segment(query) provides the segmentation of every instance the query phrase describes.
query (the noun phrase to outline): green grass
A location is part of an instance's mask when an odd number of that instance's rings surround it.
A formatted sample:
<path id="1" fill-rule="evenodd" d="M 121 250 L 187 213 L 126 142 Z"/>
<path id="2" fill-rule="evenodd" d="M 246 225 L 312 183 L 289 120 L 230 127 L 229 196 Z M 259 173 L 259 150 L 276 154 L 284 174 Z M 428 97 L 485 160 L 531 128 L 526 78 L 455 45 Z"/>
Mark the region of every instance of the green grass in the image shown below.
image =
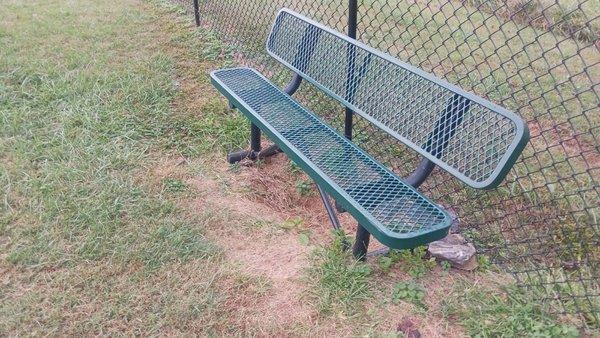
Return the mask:
<path id="1" fill-rule="evenodd" d="M 137 167 L 152 160 L 154 151 L 171 128 L 170 105 L 175 95 L 172 78 L 174 62 L 163 54 L 142 47 L 150 42 L 150 37 L 131 43 L 131 35 L 142 35 L 151 17 L 146 13 L 126 11 L 126 6 L 113 8 L 109 17 L 89 17 L 85 20 L 77 19 L 81 10 L 90 5 L 92 11 L 108 10 L 100 4 L 86 4 L 80 8 L 40 2 L 35 9 L 44 14 L 43 19 L 33 17 L 34 4 L 25 2 L 4 5 L 4 16 L 19 16 L 25 19 L 5 23 L 2 44 L 6 47 L 0 62 L 3 89 L 0 103 L 1 133 L 0 154 L 6 164 L 2 168 L 0 185 L 4 186 L 2 210 L 8 219 L 3 232 L 12 239 L 6 251 L 8 261 L 13 264 L 55 266 L 65 263 L 65 256 L 71 264 L 83 260 L 112 259 L 121 263 L 137 261 L 154 266 L 158 261 L 167 263 L 169 259 L 156 259 L 152 251 L 170 251 L 173 259 L 212 251 L 196 226 L 190 226 L 167 196 L 141 183 Z M 165 229 L 178 229 L 180 239 L 164 241 L 160 234 Z M 147 241 L 163 246 L 143 245 Z M 121 36 L 129 29 L 129 35 Z"/>
<path id="2" fill-rule="evenodd" d="M 513 337 L 517 336 L 524 337 L 578 337 L 579 333 L 575 327 L 558 323 L 542 311 L 541 308 L 514 286 L 506 286 L 496 291 L 466 282 L 461 282 L 455 286 L 453 294 L 444 300 L 445 310 L 449 316 L 456 316 L 466 329 L 469 335 L 475 337 Z"/>
<path id="3" fill-rule="evenodd" d="M 373 334 L 380 335 L 389 324 L 389 320 L 413 315 L 422 322 L 430 320 L 438 321 L 440 316 L 446 320 L 447 325 L 459 323 L 470 337 L 578 337 L 580 331 L 567 320 L 559 321 L 520 289 L 506 275 L 484 271 L 460 274 L 440 268 L 431 267 L 431 262 L 419 252 L 402 251 L 392 252 L 390 256 L 381 256 L 366 263 L 355 261 L 348 252 L 343 250 L 342 235 L 337 234 L 336 239 L 331 245 L 317 248 L 313 254 L 311 267 L 307 270 L 308 298 L 318 309 L 321 317 L 334 322 L 339 318 L 351 318 L 356 322 L 353 335 Z M 374 331 L 364 330 L 371 327 Z"/>
<path id="4" fill-rule="evenodd" d="M 405 270 L 412 278 L 423 278 L 436 264 L 435 258 L 431 257 L 431 258 L 426 257 L 427 253 L 426 247 L 422 246 L 411 250 L 391 250 L 387 256 L 381 258 L 380 263 L 384 271 L 388 270 L 395 265 L 398 265 L 400 269 Z"/>
<path id="5" fill-rule="evenodd" d="M 315 250 L 311 258 L 312 264 L 308 271 L 308 281 L 311 286 L 310 292 L 312 300 L 316 303 L 316 307 L 323 314 L 354 314 L 359 311 L 359 304 L 367 298 L 370 293 L 368 285 L 368 279 L 372 272 L 372 270 L 368 265 L 354 260 L 349 252 L 343 249 L 343 244 L 344 238 L 342 234 L 336 233 L 333 243 L 326 247 L 321 247 Z"/>
<path id="6" fill-rule="evenodd" d="M 205 119 L 199 120 L 194 113 L 172 109 L 181 94 L 175 76 L 178 61 L 165 48 L 198 47 L 188 57 L 202 58 L 204 53 L 213 54 L 218 48 L 210 37 L 206 37 L 207 49 L 201 48 L 203 32 L 195 32 L 165 12 L 133 1 L 115 3 L 90 1 L 5 1 L 0 8 L 0 143 L 0 265 L 5 277 L 0 293 L 0 332 L 17 335 L 24 334 L 155 333 L 169 326 L 191 330 L 193 325 L 200 325 L 203 332 L 211 332 L 230 319 L 218 314 L 220 301 L 227 298 L 213 283 L 233 273 L 219 266 L 222 259 L 220 249 L 204 237 L 204 229 L 214 221 L 208 214 L 192 214 L 178 206 L 178 196 L 191 189 L 181 178 L 153 178 L 152 169 L 164 158 L 183 155 L 194 158 L 243 144 L 246 126 L 242 119 L 228 112 L 216 97 L 204 101 Z M 227 52 L 209 59 L 217 63 L 227 58 Z M 187 273 L 177 270 L 182 266 L 187 266 Z"/>

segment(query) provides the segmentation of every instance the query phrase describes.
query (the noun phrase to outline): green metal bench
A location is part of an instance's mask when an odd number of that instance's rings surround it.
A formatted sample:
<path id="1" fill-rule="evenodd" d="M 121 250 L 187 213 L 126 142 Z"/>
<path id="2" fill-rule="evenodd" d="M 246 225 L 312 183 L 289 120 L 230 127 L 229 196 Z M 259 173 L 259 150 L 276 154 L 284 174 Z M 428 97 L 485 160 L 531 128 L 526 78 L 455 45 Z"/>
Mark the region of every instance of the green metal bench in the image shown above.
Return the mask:
<path id="1" fill-rule="evenodd" d="M 504 178 L 528 141 L 528 129 L 518 116 L 496 105 L 324 26 L 288 9 L 282 9 L 277 16 L 267 41 L 267 53 L 296 73 L 285 89 L 280 89 L 255 70 L 248 68 L 237 68 L 217 70 L 211 73 L 212 84 L 251 121 L 251 149 L 230 154 L 227 161 L 234 163 L 244 158 L 257 159 L 283 151 L 315 181 L 334 227 L 339 228 L 337 216 L 327 195 L 334 198 L 339 210 L 349 212 L 359 223 L 353 252 L 359 259 L 366 255 L 370 233 L 389 248 L 405 249 L 413 248 L 445 237 L 452 222 L 451 218 L 443 209 L 416 190 L 437 165 L 473 188 L 485 189 L 497 186 Z M 352 114 L 357 114 L 422 155 L 422 161 L 408 178 L 402 179 L 351 141 Z M 302 80 L 306 80 L 347 107 L 345 134 L 341 134 L 291 97 L 300 85 Z M 268 149 L 261 149 L 260 138 L 261 130 L 276 144 Z"/>

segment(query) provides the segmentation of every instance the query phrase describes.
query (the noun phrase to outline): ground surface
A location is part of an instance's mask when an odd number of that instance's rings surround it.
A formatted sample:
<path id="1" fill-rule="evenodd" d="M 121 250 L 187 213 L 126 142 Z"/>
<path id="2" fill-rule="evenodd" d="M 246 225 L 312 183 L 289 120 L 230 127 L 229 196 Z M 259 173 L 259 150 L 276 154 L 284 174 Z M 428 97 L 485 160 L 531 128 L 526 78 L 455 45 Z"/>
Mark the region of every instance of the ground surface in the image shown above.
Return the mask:
<path id="1" fill-rule="evenodd" d="M 189 19 L 169 4 L 128 0 L 115 2 L 86 0 L 32 1 L 7 0 L 0 4 L 0 285 L 0 336 L 110 334 L 305 336 L 411 336 L 416 330 L 426 337 L 481 335 L 492 336 L 521 334 L 563 336 L 577 332 L 545 315 L 512 287 L 512 279 L 483 262 L 480 271 L 468 273 L 451 270 L 416 253 L 399 253 L 362 264 L 354 262 L 340 248 L 339 237 L 332 233 L 313 186 L 282 154 L 265 163 L 229 167 L 224 160 L 225 151 L 247 146 L 247 123 L 230 109 L 208 82 L 207 71 L 228 63 L 228 52 L 210 32 L 194 29 Z M 355 222 L 342 215 L 344 227 L 351 234 Z"/>

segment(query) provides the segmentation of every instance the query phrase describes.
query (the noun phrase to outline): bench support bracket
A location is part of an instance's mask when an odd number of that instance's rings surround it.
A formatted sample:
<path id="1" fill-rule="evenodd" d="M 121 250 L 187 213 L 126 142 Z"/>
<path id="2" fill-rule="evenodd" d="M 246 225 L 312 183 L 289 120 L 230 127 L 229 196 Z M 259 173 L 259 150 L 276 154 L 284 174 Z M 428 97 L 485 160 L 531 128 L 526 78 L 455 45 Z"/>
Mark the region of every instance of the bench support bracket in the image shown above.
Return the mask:
<path id="1" fill-rule="evenodd" d="M 283 151 L 279 147 L 274 144 L 264 149 L 261 148 L 261 131 L 255 124 L 251 124 L 251 138 L 250 136 L 251 150 L 243 150 L 235 152 L 230 153 L 227 155 L 227 159 L 228 163 L 233 164 L 239 162 L 244 159 L 248 159 L 252 160 L 263 159 L 274 155 Z"/>
<path id="2" fill-rule="evenodd" d="M 454 134 L 457 128 L 462 122 L 464 113 L 469 109 L 470 102 L 458 95 L 455 95 L 441 114 L 441 118 L 437 121 L 435 130 L 429 136 L 425 146 L 433 154 L 437 156 L 441 155 L 447 147 L 449 140 Z M 405 180 L 406 183 L 417 189 L 429 176 L 435 167 L 435 164 L 427 158 L 423 158 L 417 167 Z M 362 226 L 358 225 L 355 244 L 353 249 L 353 253 L 356 258 L 362 260 L 366 260 L 370 234 Z M 444 130 L 450 130 L 444 134 L 440 132 Z"/>
<path id="3" fill-rule="evenodd" d="M 245 150 L 229 153 L 227 156 L 227 160 L 229 164 L 233 164 L 242 161 L 243 159 L 258 160 L 266 158 L 282 152 L 282 150 L 275 144 L 259 151 Z"/>
<path id="4" fill-rule="evenodd" d="M 326 192 L 317 184 L 317 189 L 320 195 L 328 215 L 331 223 L 334 230 L 343 232 L 338 218 L 334 207 L 332 204 L 330 199 Z M 342 244 L 345 251 L 350 248 L 350 243 L 346 239 L 345 235 Z"/>

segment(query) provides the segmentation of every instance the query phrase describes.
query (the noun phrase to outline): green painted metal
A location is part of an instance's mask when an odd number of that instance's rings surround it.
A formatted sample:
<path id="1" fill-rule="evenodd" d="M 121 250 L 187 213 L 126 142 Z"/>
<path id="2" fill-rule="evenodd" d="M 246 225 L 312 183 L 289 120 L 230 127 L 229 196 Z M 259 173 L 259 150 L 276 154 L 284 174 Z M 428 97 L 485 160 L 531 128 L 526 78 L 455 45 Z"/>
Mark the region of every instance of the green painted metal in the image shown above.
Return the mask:
<path id="1" fill-rule="evenodd" d="M 382 243 L 392 248 L 403 249 L 416 247 L 445 237 L 451 224 L 451 219 L 448 214 L 409 185 L 388 169 L 338 133 L 288 95 L 272 84 L 261 74 L 250 68 L 235 68 L 213 71 L 211 75 L 212 84 L 237 108 L 273 140 L 296 163 L 313 179 L 343 206 L 361 224 Z"/>
<path id="2" fill-rule="evenodd" d="M 341 103 L 430 160 L 440 167 L 474 188 L 491 188 L 497 186 L 505 177 L 529 140 L 528 128 L 521 118 L 505 109 L 444 81 L 430 74 L 361 43 L 290 10 L 284 8 L 278 14 L 267 42 L 267 52 L 276 59 Z"/>

